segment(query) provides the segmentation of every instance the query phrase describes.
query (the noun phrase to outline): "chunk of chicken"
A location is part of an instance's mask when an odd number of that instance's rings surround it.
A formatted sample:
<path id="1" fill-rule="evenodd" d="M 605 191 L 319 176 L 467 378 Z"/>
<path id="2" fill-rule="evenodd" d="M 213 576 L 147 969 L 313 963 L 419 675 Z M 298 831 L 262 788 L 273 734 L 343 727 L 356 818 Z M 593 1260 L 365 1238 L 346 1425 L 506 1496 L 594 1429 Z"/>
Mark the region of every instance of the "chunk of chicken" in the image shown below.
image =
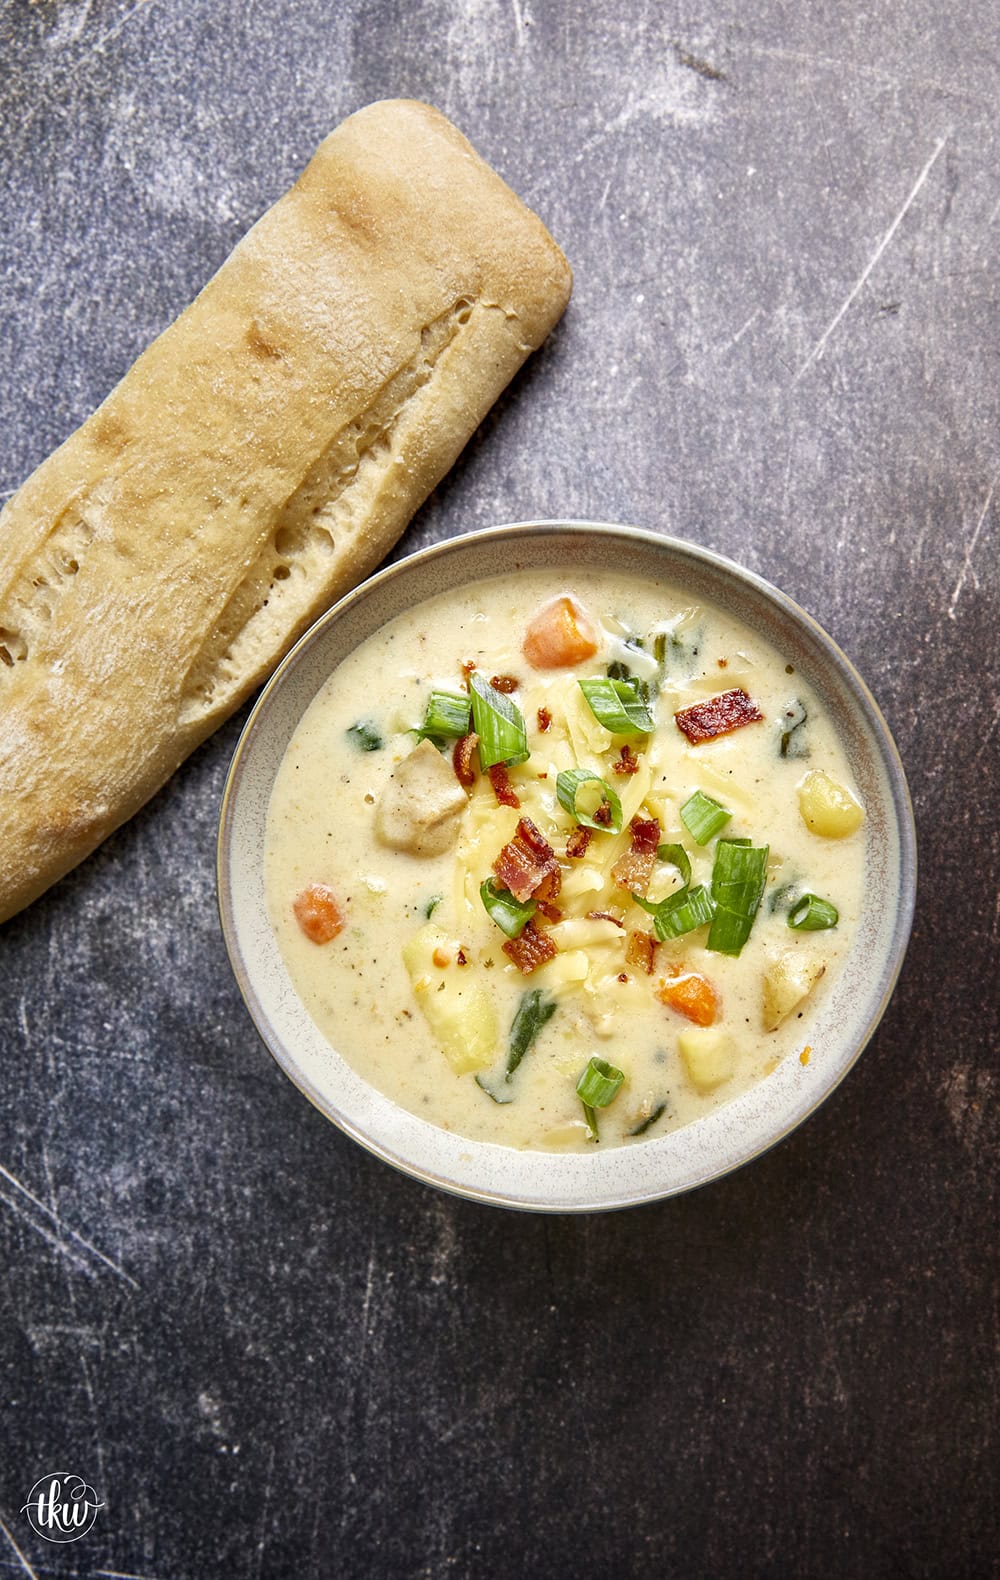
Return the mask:
<path id="1" fill-rule="evenodd" d="M 376 832 L 382 842 L 394 849 L 420 856 L 438 856 L 451 848 L 457 837 L 461 818 L 468 805 L 468 795 L 456 778 L 450 759 L 441 755 L 429 739 L 424 739 L 394 770 L 381 796 L 376 815 Z"/>

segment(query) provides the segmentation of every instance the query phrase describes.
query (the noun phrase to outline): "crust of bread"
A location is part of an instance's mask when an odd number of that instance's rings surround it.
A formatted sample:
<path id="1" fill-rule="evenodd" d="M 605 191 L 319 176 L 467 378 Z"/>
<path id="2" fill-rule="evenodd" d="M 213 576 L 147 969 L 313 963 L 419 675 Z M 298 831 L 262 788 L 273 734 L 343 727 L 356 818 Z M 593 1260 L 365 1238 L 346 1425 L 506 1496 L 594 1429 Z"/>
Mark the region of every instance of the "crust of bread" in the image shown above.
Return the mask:
<path id="1" fill-rule="evenodd" d="M 508 381 L 561 315 L 572 287 L 568 264 L 546 229 L 440 113 L 412 100 L 376 102 L 348 119 L 325 140 L 295 185 L 253 227 L 189 308 L 150 346 L 93 415 L 26 481 L 0 514 L 0 921 L 15 913 L 84 857 L 158 789 L 188 753 L 241 704 L 316 616 L 376 566 L 454 460 Z"/>

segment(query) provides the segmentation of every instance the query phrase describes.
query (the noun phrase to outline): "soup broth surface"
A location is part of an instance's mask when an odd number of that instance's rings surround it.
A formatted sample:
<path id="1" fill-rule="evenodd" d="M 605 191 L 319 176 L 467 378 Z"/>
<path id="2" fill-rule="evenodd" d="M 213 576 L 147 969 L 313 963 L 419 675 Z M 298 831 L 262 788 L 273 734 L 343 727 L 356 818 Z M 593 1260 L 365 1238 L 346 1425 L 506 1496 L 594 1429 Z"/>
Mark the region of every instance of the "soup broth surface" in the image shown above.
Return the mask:
<path id="1" fill-rule="evenodd" d="M 555 581 L 550 573 L 521 572 L 443 592 L 386 624 L 337 667 L 299 723 L 276 778 L 268 816 L 264 874 L 271 919 L 294 987 L 327 1039 L 364 1079 L 404 1108 L 449 1131 L 518 1148 L 569 1150 L 640 1144 L 703 1116 L 768 1077 L 782 1059 L 810 1059 L 810 1024 L 851 947 L 863 891 L 865 829 L 832 839 L 808 827 L 799 802 L 802 783 L 819 771 L 850 799 L 857 794 L 843 749 L 815 693 L 785 657 L 722 609 L 694 602 L 682 586 L 580 570 Z M 530 758 L 507 771 L 519 808 L 499 804 L 494 784 L 471 757 L 474 781 L 453 819 L 449 847 L 435 854 L 396 848 L 384 838 L 385 807 L 415 746 L 431 692 L 463 696 L 471 664 L 483 678 L 518 683 L 505 694 L 525 721 Z M 652 916 L 611 871 L 631 848 L 633 818 L 658 823 L 658 854 L 643 898 L 654 906 L 686 887 L 711 892 L 720 839 L 768 847 L 763 897 L 738 957 L 709 948 L 709 924 L 660 942 Z M 526 975 L 504 949 L 509 940 L 480 898 L 497 858 L 527 817 L 558 859 L 558 891 L 530 922 L 557 953 Z M 565 592 L 597 635 L 596 653 L 567 667 L 535 668 L 524 656 L 525 633 L 537 610 Z M 618 735 L 599 723 L 578 682 L 609 674 L 642 684 L 657 724 L 648 735 Z M 582 856 L 566 855 L 578 822 L 557 797 L 558 776 L 572 769 L 597 776 L 579 789 L 576 810 L 596 811 L 602 780 L 622 804 L 622 832 L 594 829 Z M 675 714 L 733 689 L 744 692 L 763 718 L 693 744 L 678 726 Z M 332 892 L 343 926 L 328 942 L 317 943 L 303 929 L 295 901 L 317 884 Z M 585 1107 L 576 1087 L 594 1057 L 625 1077 L 607 1105 Z M 731 814 L 719 831 L 699 845 L 680 813 L 696 791 Z M 800 931 L 788 925 L 794 904 L 809 893 L 836 907 L 836 926 Z M 518 1013 L 533 1036 L 507 1079 Z M 773 1030 L 766 1026 L 797 985 L 806 989 Z M 450 773 L 454 740 L 441 753 Z"/>

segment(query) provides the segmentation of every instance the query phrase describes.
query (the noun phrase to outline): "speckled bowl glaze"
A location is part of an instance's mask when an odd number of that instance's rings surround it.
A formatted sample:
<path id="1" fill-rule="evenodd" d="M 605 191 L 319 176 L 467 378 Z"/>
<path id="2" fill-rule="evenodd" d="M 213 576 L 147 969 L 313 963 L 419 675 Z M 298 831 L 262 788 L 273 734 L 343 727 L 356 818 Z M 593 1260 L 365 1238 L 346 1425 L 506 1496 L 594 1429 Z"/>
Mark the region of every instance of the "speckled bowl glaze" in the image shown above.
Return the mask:
<path id="1" fill-rule="evenodd" d="M 815 622 L 784 595 L 732 562 L 686 542 L 631 528 L 597 523 L 543 521 L 504 526 L 445 541 L 377 574 L 321 618 L 293 649 L 264 690 L 237 745 L 223 798 L 218 849 L 219 897 L 223 931 L 236 978 L 260 1035 L 284 1071 L 328 1118 L 377 1156 L 428 1183 L 481 1202 L 549 1212 L 602 1211 L 647 1202 L 699 1186 L 751 1160 L 798 1126 L 843 1078 L 873 1034 L 895 984 L 910 933 L 915 890 L 915 836 L 906 780 L 894 743 L 871 695 L 849 661 Z M 593 1153 L 557 1155 L 473 1141 L 437 1128 L 399 1107 L 364 1082 L 328 1043 L 299 1000 L 278 949 L 265 904 L 263 845 L 272 786 L 288 743 L 308 704 L 340 661 L 383 623 L 442 589 L 522 569 L 550 569 L 562 580 L 573 565 L 604 571 L 623 571 L 682 584 L 694 598 L 721 604 L 786 654 L 822 698 L 838 730 L 867 810 L 868 876 L 864 909 L 853 950 L 811 1030 L 813 1056 L 808 1066 L 786 1058 L 771 1076 L 707 1117 L 655 1140 Z"/>

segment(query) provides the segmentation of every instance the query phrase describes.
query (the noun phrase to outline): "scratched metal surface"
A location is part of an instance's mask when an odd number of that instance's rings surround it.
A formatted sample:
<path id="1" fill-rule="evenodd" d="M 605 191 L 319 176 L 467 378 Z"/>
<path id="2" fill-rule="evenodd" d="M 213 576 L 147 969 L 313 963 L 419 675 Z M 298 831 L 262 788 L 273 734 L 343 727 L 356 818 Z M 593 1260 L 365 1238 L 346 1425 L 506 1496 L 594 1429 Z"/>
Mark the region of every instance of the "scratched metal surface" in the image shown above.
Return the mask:
<path id="1" fill-rule="evenodd" d="M 380 95 L 413 94 L 441 105 L 547 221 L 575 264 L 576 294 L 564 324 L 509 391 L 398 550 L 496 520 L 569 513 L 666 528 L 726 552 L 780 584 L 823 622 L 870 678 L 911 772 L 924 858 L 916 933 L 899 991 L 874 1043 L 844 1087 L 803 1130 L 747 1170 L 692 1197 L 598 1221 L 535 1221 L 452 1201 L 393 1174 L 325 1125 L 262 1052 L 229 976 L 216 920 L 212 868 L 218 799 L 239 719 L 196 755 L 148 809 L 0 936 L 0 1572 L 41 1576 L 247 1577 L 580 1575 L 987 1576 L 996 1561 L 996 1510 L 989 1471 L 996 1391 L 990 1322 L 996 915 L 991 880 L 1000 447 L 996 253 L 1000 204 L 996 13 L 991 0 L 677 5 L 646 0 L 376 0 L 372 2 L 9 0 L 0 9 L 1 489 L 7 492 L 86 415 L 346 112 Z M 86 1475 L 106 1504 L 89 1536 L 63 1547 L 35 1537 L 20 1510 L 34 1479 L 55 1468 Z"/>

